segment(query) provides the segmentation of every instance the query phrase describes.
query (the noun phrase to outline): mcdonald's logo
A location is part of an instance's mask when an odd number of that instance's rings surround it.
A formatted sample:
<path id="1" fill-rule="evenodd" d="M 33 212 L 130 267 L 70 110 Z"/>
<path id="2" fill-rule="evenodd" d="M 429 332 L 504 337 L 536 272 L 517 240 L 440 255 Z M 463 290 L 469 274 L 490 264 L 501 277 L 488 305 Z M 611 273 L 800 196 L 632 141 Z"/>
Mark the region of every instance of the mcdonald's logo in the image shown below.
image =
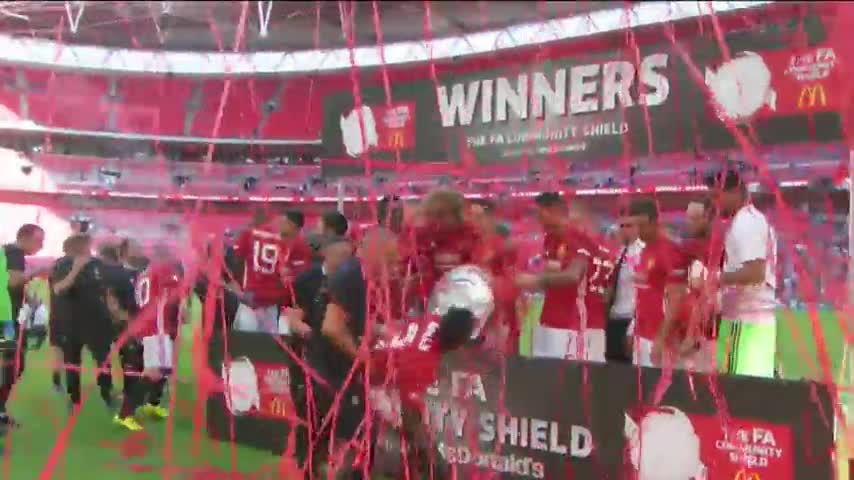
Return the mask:
<path id="1" fill-rule="evenodd" d="M 822 106 L 826 106 L 827 102 L 826 93 L 822 84 L 815 84 L 813 85 L 805 86 L 801 91 L 797 105 L 799 109 L 815 107 L 818 102 Z"/>
<path id="2" fill-rule="evenodd" d="M 398 149 L 403 148 L 404 144 L 404 135 L 402 130 L 393 130 L 390 134 L 389 143 L 389 147 L 394 149 Z"/>
<path id="3" fill-rule="evenodd" d="M 732 480 L 761 480 L 760 475 L 756 472 L 748 472 L 743 469 L 738 471 Z"/>
<path id="4" fill-rule="evenodd" d="M 272 399 L 270 403 L 270 413 L 277 417 L 286 417 L 287 413 L 286 402 L 282 397 L 277 396 Z"/>

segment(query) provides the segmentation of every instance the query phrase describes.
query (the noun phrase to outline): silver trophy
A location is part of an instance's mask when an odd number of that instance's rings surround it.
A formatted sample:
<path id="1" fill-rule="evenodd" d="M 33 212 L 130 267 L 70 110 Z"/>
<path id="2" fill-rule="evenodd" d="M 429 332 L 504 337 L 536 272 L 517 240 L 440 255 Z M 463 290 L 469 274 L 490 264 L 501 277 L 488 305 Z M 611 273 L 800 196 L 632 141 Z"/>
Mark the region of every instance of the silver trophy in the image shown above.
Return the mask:
<path id="1" fill-rule="evenodd" d="M 462 265 L 447 272 L 439 281 L 434 288 L 428 302 L 428 309 L 432 314 L 443 315 L 452 307 L 468 309 L 473 313 L 477 321 L 471 337 L 476 339 L 494 308 L 494 296 L 491 284 L 491 277 L 485 270 L 473 265 Z"/>

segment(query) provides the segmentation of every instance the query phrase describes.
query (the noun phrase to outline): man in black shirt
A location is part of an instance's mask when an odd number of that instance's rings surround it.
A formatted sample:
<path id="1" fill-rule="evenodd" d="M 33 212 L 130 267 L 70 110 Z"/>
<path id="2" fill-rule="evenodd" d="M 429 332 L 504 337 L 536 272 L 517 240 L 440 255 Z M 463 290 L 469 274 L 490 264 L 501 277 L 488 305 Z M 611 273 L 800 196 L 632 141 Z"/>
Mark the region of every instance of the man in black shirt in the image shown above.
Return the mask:
<path id="1" fill-rule="evenodd" d="M 54 294 L 53 289 L 56 284 L 66 272 L 70 271 L 75 258 L 83 255 L 91 249 L 91 240 L 86 234 L 76 234 L 67 238 L 63 244 L 64 256 L 55 261 L 50 272 L 48 279 L 51 290 L 50 301 L 49 336 L 49 343 L 52 348 L 54 357 L 54 366 L 52 374 L 52 383 L 57 392 L 62 390 L 61 374 L 64 369 L 63 347 L 66 340 L 71 322 L 71 306 L 67 293 Z"/>
<path id="2" fill-rule="evenodd" d="M 308 365 L 318 365 L 318 359 L 312 359 L 311 355 L 317 353 L 318 348 L 310 345 L 319 341 L 321 324 L 327 299 L 320 293 L 325 287 L 324 267 L 318 262 L 296 276 L 293 283 L 294 306 L 285 310 L 283 315 L 287 318 L 292 335 L 288 343 L 295 355 L 303 358 Z M 290 362 L 290 391 L 298 417 L 311 424 L 310 429 L 304 424 L 297 425 L 295 434 L 296 456 L 301 468 L 308 455 L 308 447 L 311 441 L 308 433 L 315 431 L 318 426 L 315 416 L 314 400 L 309 398 L 311 376 L 306 373 L 298 362 Z M 319 441 L 313 444 L 313 450 L 321 454 L 323 446 Z M 312 471 L 306 471 L 306 478 L 312 478 Z"/>
<path id="3" fill-rule="evenodd" d="M 365 390 L 359 354 L 360 345 L 366 332 L 367 286 L 363 273 L 361 259 L 353 255 L 352 245 L 345 239 L 338 237 L 327 242 L 323 250 L 326 279 L 325 298 L 326 304 L 320 324 L 320 335 L 312 342 L 310 350 L 316 349 L 317 353 L 310 356 L 316 363 L 317 373 L 342 395 L 337 405 L 334 400 L 338 392 L 333 392 L 326 386 L 318 386 L 315 390 L 319 412 L 323 414 L 324 422 L 331 422 L 330 438 L 334 446 L 338 447 L 354 438 L 367 413 L 364 398 Z M 358 467 L 348 474 L 347 469 L 352 468 L 352 461 L 344 460 L 341 474 L 358 478 Z M 356 455 L 355 450 L 349 449 L 348 455 Z"/>
<path id="4" fill-rule="evenodd" d="M 24 224 L 17 232 L 15 242 L 4 246 L 8 273 L 8 287 L 12 308 L 12 322 L 6 322 L 5 329 L 3 336 L 7 339 L 14 339 L 16 335 L 17 324 L 16 320 L 24 301 L 25 289 L 27 283 L 37 272 L 27 275 L 26 270 L 26 256 L 34 255 L 42 249 L 45 235 L 42 228 L 33 224 Z M 8 426 L 16 424 L 6 413 L 6 404 L 11 393 L 13 387 L 23 370 L 25 363 L 25 357 L 23 349 L 16 349 L 2 352 L 2 385 L 0 385 L 0 426 Z"/>
<path id="5" fill-rule="evenodd" d="M 82 359 L 82 349 L 85 345 L 90 351 L 96 363 L 98 370 L 97 382 L 100 388 L 100 395 L 108 407 L 112 409 L 112 378 L 108 362 L 114 329 L 105 299 L 108 285 L 107 270 L 103 261 L 91 257 L 87 251 L 73 258 L 72 262 L 63 264 L 65 268 L 56 271 L 56 281 L 52 288 L 54 295 L 66 295 L 70 306 L 70 321 L 63 347 L 64 360 L 70 367 L 66 373 L 66 384 L 72 407 L 78 406 L 80 402 L 80 367 Z"/>

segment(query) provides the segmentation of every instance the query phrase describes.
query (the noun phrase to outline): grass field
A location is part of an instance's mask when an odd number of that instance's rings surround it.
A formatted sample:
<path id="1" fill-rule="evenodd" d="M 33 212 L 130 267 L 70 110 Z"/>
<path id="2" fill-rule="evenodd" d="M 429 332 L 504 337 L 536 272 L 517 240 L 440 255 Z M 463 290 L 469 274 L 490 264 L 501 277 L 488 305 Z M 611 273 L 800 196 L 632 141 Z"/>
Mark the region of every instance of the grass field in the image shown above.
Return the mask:
<path id="1" fill-rule="evenodd" d="M 277 461 L 270 453 L 210 441 L 204 432 L 193 432 L 193 392 L 188 383 L 182 383 L 177 390 L 177 405 L 172 423 L 148 423 L 145 433 L 129 434 L 115 428 L 108 413 L 95 392 L 92 375 L 84 373 L 87 390 L 90 394 L 72 425 L 68 426 L 68 415 L 64 396 L 50 390 L 46 350 L 31 352 L 28 368 L 12 402 L 10 409 L 24 426 L 5 439 L 6 450 L 0 464 L 0 480 L 61 479 L 75 480 L 89 478 L 117 480 L 180 479 L 209 480 L 243 478 L 282 478 L 264 474 L 274 471 Z M 803 313 L 781 312 L 779 335 L 780 364 L 785 376 L 791 378 L 823 378 L 817 367 L 810 317 Z M 818 321 L 831 362 L 835 379 L 842 364 L 843 338 L 838 319 L 831 313 L 822 313 Z M 179 379 L 188 381 L 189 369 L 185 363 L 179 367 Z M 242 473 L 232 477 L 233 470 Z"/>

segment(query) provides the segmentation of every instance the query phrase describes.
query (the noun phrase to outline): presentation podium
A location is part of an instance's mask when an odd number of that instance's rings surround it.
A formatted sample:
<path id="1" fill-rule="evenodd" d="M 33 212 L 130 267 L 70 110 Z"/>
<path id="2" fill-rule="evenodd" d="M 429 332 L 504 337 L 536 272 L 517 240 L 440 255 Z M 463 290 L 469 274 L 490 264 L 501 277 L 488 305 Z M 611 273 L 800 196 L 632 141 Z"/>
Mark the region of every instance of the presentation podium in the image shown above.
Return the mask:
<path id="1" fill-rule="evenodd" d="M 499 356 L 483 352 L 461 351 L 442 363 L 438 382 L 424 393 L 432 429 L 438 439 L 440 455 L 462 472 L 501 472 L 500 478 L 569 478 L 602 478 L 631 479 L 639 468 L 668 468 L 668 478 L 746 480 L 832 480 L 835 412 L 831 388 L 816 383 L 701 374 L 617 365 Z M 288 451 L 294 414 L 289 392 L 291 358 L 275 337 L 258 333 L 230 332 L 227 338 L 214 338 L 210 350 L 210 365 L 214 372 L 230 372 L 232 399 L 218 392 L 207 398 L 207 427 L 211 437 L 281 453 Z M 401 471 L 399 434 L 391 428 L 380 427 L 373 468 L 392 477 Z M 230 361 L 225 362 L 225 344 Z"/>

